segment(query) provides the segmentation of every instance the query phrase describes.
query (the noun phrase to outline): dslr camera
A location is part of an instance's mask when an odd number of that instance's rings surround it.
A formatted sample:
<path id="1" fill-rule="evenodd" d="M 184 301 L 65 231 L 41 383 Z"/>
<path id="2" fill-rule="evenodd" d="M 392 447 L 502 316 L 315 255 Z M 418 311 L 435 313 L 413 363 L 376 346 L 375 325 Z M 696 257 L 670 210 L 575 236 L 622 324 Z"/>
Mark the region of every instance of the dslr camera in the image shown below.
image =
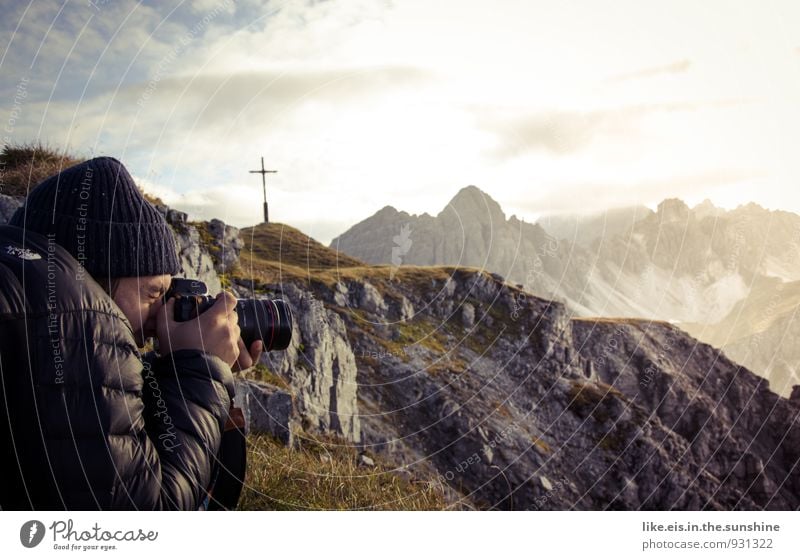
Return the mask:
<path id="1" fill-rule="evenodd" d="M 291 340 L 292 328 L 292 315 L 288 304 L 280 299 L 238 299 L 236 309 L 241 336 L 248 349 L 255 340 L 262 340 L 266 351 L 287 349 Z M 213 305 L 217 298 L 208 294 L 205 283 L 195 279 L 173 278 L 169 288 L 164 297 L 165 302 L 175 296 L 174 320 L 180 322 L 191 320 Z"/>

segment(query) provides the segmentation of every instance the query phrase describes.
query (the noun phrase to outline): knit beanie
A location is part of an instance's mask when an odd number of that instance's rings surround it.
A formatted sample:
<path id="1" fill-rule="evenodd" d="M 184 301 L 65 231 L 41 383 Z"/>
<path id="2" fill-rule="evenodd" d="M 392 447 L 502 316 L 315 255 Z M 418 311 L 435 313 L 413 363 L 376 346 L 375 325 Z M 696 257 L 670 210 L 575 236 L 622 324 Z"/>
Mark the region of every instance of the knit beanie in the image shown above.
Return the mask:
<path id="1" fill-rule="evenodd" d="M 45 235 L 54 235 L 54 241 L 65 248 L 95 279 L 176 274 L 180 269 L 173 235 L 163 216 L 145 199 L 127 170 L 120 161 L 112 157 L 97 157 L 66 169 L 44 180 L 29 193 L 25 205 L 16 211 L 8 223 Z"/>

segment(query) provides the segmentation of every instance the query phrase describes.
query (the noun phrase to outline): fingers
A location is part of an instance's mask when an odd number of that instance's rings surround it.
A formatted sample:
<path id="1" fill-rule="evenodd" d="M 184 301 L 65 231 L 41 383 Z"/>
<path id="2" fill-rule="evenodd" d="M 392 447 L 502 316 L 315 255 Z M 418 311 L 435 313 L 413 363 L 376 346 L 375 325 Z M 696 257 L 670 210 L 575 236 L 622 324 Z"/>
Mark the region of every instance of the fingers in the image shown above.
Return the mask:
<path id="1" fill-rule="evenodd" d="M 239 353 L 235 363 L 233 367 L 232 366 L 233 371 L 240 371 L 248 368 L 252 366 L 253 364 L 242 339 L 240 337 L 238 340 L 238 347 Z"/>
<path id="2" fill-rule="evenodd" d="M 240 371 L 252 367 L 259 362 L 263 351 L 263 343 L 261 340 L 257 340 L 252 343 L 249 352 L 243 340 L 239 338 L 238 343 L 239 355 L 233 368 L 233 371 Z"/>
<path id="3" fill-rule="evenodd" d="M 235 310 L 238 300 L 231 292 L 225 291 L 219 293 L 215 305 L 219 305 L 224 312 L 225 319 L 227 320 L 228 333 L 235 359 L 241 356 L 249 358 L 245 347 L 240 338 L 241 331 L 238 322 L 238 315 Z"/>
<path id="4" fill-rule="evenodd" d="M 253 364 L 259 363 L 263 350 L 263 340 L 256 340 L 251 344 L 250 351 L 250 355 Z"/>
<path id="5" fill-rule="evenodd" d="M 216 355 L 231 366 L 237 365 L 241 368 L 253 366 L 252 355 L 241 340 L 241 332 L 236 311 L 237 299 L 229 292 L 221 292 L 211 307 L 202 313 L 195 319 L 183 322 L 174 322 L 175 299 L 171 298 L 157 312 L 157 327 L 160 345 L 165 338 L 164 350 L 171 351 L 186 348 L 199 349 Z"/>
<path id="6" fill-rule="evenodd" d="M 226 291 L 222 291 L 217 295 L 216 300 L 214 306 L 224 307 L 226 311 L 226 314 L 228 314 L 235 309 L 238 302 L 237 298 L 230 292 Z"/>

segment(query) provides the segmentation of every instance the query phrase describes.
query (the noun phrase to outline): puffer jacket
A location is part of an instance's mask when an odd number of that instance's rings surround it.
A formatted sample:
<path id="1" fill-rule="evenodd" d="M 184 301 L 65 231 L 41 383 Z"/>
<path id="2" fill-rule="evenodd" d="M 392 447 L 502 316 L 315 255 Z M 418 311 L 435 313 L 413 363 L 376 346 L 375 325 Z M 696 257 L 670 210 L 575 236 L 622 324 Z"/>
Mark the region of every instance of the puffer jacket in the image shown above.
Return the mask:
<path id="1" fill-rule="evenodd" d="M 0 226 L 0 473 L 0 507 L 5 510 L 34 509 L 61 510 L 152 509 L 201 510 L 217 466 L 216 460 L 235 385 L 230 367 L 218 357 L 198 350 L 180 350 L 166 356 L 142 355 L 136 346 L 130 323 L 114 302 L 67 251 L 45 236 L 10 226 Z"/>

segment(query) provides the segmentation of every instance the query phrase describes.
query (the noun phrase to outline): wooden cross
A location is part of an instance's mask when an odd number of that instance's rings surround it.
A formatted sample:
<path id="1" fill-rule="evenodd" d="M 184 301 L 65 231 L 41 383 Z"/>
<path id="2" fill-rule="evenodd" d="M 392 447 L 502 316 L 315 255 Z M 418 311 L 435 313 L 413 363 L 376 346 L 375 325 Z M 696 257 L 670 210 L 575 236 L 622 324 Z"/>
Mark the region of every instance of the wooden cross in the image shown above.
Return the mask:
<path id="1" fill-rule="evenodd" d="M 262 181 L 264 200 L 263 206 L 264 216 L 264 223 L 269 223 L 268 216 L 268 205 L 266 197 L 265 177 L 267 173 L 277 173 L 277 170 L 266 170 L 264 167 L 264 159 L 262 155 L 261 160 L 261 170 L 250 170 L 249 173 L 258 173 L 262 175 Z"/>

